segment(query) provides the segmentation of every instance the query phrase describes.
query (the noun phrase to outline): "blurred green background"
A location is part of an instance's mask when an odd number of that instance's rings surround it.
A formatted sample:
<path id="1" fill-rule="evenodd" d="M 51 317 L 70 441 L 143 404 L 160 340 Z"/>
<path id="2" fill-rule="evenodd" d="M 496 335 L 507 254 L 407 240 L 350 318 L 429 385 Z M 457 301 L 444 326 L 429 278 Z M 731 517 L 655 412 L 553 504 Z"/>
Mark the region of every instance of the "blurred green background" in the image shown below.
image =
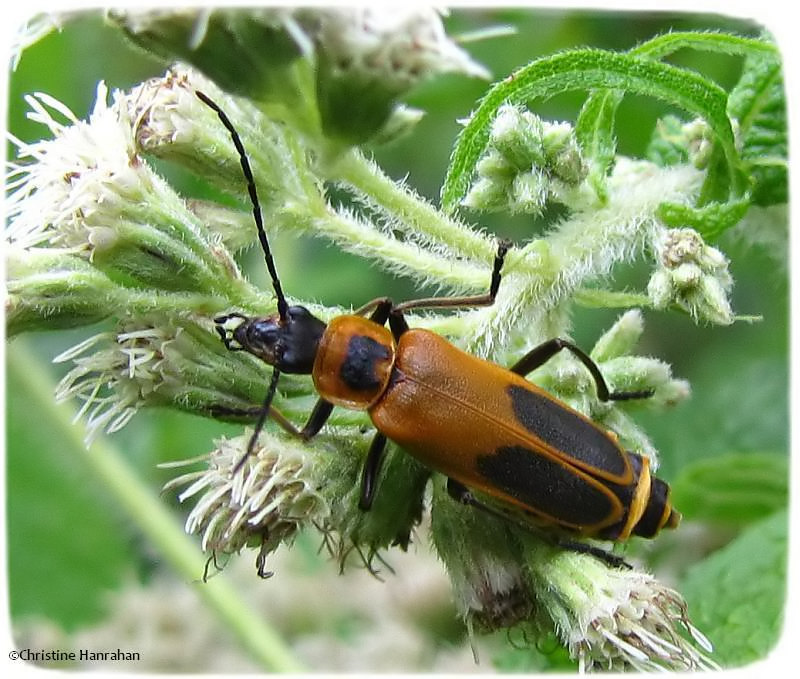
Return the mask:
<path id="1" fill-rule="evenodd" d="M 102 623 L 109 609 L 109 593 L 138 582 L 146 585 L 161 576 L 165 566 L 160 555 L 138 535 L 131 522 L 65 438 L 49 427 L 24 370 L 12 365 L 19 349 L 29 350 L 55 383 L 68 367 L 51 365 L 52 357 L 98 330 L 98 327 L 16 338 L 8 351 L 7 392 L 7 530 L 11 621 L 45 620 L 68 633 Z M 750 247 L 728 235 L 719 245 L 730 258 L 734 281 L 733 306 L 737 313 L 763 316 L 762 322 L 722 328 L 696 327 L 687 317 L 647 311 L 645 335 L 639 351 L 670 362 L 675 374 L 692 382 L 692 400 L 667 413 L 636 413 L 662 454 L 661 476 L 673 481 L 690 464 L 707 460 L 712 478 L 732 454 L 765 454 L 775 465 L 773 476 L 785 475 L 788 440 L 788 275 L 786 250 Z M 497 23 L 516 27 L 517 34 L 468 44 L 467 49 L 499 79 L 536 57 L 579 45 L 622 50 L 668 30 L 711 29 L 758 36 L 763 27 L 726 17 L 659 13 L 599 13 L 492 9 L 453 12 L 446 21 L 451 36 Z M 41 90 L 64 102 L 81 118 L 91 110 L 99 79 L 113 88 L 127 88 L 164 71 L 164 66 L 131 46 L 97 14 L 85 14 L 28 49 L 10 78 L 8 124 L 13 135 L 31 142 L 46 132 L 25 118 L 24 94 Z M 428 112 L 413 135 L 375 153 L 377 160 L 392 177 L 405 177 L 413 188 L 435 201 L 458 127 L 456 120 L 467 114 L 488 83 L 453 76 L 441 77 L 416 89 L 405 101 Z M 405 298 L 415 291 L 411 282 L 393 279 L 365 261 L 346 255 L 321 241 L 281 238 L 274 245 L 285 288 L 309 300 L 356 306 L 379 293 Z M 156 469 L 156 463 L 191 457 L 210 450 L 213 437 L 240 429 L 171 412 L 143 412 L 112 440 L 156 496 L 170 473 Z M 642 155 L 656 118 L 669 112 L 660 102 L 633 97 L 626 99 L 618 114 L 618 144 L 622 154 Z M 695 68 L 729 89 L 737 81 L 742 59 L 683 51 L 670 61 Z M 442 648 L 463 640 L 463 630 L 453 620 L 445 598 L 444 611 L 424 617 L 426 643 Z M 543 228 L 529 218 L 465 216 L 489 231 L 523 241 Z M 590 348 L 600 332 L 614 322 L 616 311 L 578 310 L 574 315 L 574 340 Z M 582 98 L 571 94 L 535 104 L 535 112 L 548 119 L 573 120 Z M 315 537 L 297 547 L 302 556 L 292 569 L 300 582 L 311 573 L 336 573 L 335 564 L 317 565 Z M 699 555 L 721 544 L 738 532 L 737 522 L 728 515 L 712 534 L 700 532 Z M 357 642 L 354 623 L 342 613 L 327 632 L 344 644 Z M 649 272 L 643 267 L 632 267 L 616 274 L 617 285 L 643 289 Z M 653 548 L 652 559 L 668 562 L 668 549 L 689 549 L 678 535 Z M 273 582 L 248 581 L 244 588 L 298 587 L 290 573 L 279 573 Z M 551 661 L 503 657 L 497 661 L 504 668 L 534 669 Z M 182 193 L 195 196 L 202 189 L 183 173 L 171 174 Z M 771 510 L 786 502 L 779 487 L 765 502 Z M 276 620 L 277 627 L 294 640 L 299 631 Z M 182 521 L 186 510 L 178 506 L 175 521 Z M 202 671 L 203 665 L 174 668 Z M 487 672 L 489 657 L 479 669 Z M 678 567 L 676 580 L 686 574 Z"/>

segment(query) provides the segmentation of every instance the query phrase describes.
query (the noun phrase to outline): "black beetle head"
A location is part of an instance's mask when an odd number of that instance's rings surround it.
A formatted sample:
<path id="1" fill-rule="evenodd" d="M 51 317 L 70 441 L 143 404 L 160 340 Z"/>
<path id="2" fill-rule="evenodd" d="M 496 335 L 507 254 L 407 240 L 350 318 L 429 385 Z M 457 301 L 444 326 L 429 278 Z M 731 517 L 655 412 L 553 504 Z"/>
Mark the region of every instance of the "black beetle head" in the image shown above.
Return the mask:
<path id="1" fill-rule="evenodd" d="M 265 317 L 247 317 L 240 314 L 229 314 L 215 319 L 216 329 L 228 349 L 235 350 L 244 350 L 260 358 L 267 363 L 276 367 L 282 372 L 300 374 L 311 374 L 319 343 L 326 327 L 325 323 L 314 316 L 303 306 L 288 306 L 285 320 L 277 314 Z M 234 319 L 240 322 L 234 327 L 230 327 L 229 322 Z"/>

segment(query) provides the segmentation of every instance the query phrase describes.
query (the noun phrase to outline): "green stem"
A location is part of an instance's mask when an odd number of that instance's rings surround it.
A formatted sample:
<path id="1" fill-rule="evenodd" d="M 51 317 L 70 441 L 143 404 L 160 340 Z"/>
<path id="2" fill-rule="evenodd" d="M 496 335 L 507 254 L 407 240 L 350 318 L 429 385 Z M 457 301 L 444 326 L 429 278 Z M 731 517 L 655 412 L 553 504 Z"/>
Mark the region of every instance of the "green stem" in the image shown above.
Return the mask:
<path id="1" fill-rule="evenodd" d="M 469 228 L 455 220 L 447 217 L 433 205 L 384 174 L 381 168 L 355 150 L 342 155 L 332 169 L 337 178 L 349 184 L 413 231 L 446 246 L 460 255 L 483 261 L 489 261 L 494 255 L 497 246 L 482 234 Z"/>
<path id="2" fill-rule="evenodd" d="M 648 308 L 652 306 L 652 302 L 648 296 L 641 293 L 609 290 L 605 289 L 584 287 L 575 290 L 573 300 L 577 305 L 588 308 L 630 308 L 643 307 Z"/>
<path id="3" fill-rule="evenodd" d="M 279 217 L 284 228 L 329 238 L 343 249 L 359 256 L 374 258 L 388 270 L 413 277 L 424 282 L 434 282 L 460 290 L 479 290 L 486 286 L 492 254 L 477 262 L 446 257 L 411 240 L 403 241 L 383 232 L 371 223 L 346 211 L 333 208 L 287 203 Z"/>
<path id="4" fill-rule="evenodd" d="M 52 383 L 40 364 L 22 344 L 9 345 L 8 369 L 17 373 L 19 381 L 27 385 L 31 395 L 39 401 L 37 412 L 62 435 L 68 447 L 83 455 L 88 465 L 115 498 L 134 524 L 157 548 L 183 581 L 194 582 L 203 571 L 205 560 L 196 544 L 185 533 L 151 489 L 142 484 L 117 448 L 100 437 L 88 448 L 83 443 L 81 429 L 72 423 L 74 413 L 70 407 L 54 403 Z M 265 670 L 277 672 L 299 672 L 302 668 L 285 643 L 271 626 L 243 600 L 231 586 L 220 577 L 201 584 L 197 589 L 200 596 Z"/>

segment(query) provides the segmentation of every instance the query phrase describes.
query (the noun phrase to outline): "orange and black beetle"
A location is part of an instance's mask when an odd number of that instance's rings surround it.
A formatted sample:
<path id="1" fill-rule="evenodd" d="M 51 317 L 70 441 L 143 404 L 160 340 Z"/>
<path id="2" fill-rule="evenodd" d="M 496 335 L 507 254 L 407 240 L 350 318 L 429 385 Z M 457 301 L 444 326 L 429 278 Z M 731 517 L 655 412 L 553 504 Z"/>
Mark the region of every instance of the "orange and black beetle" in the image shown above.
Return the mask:
<path id="1" fill-rule="evenodd" d="M 409 328 L 403 315 L 408 309 L 487 305 L 495 301 L 508 244 L 500 243 L 494 263 L 489 292 L 480 296 L 455 298 L 427 298 L 395 304 L 388 298 L 376 298 L 352 314 L 334 318 L 327 325 L 301 306 L 289 306 L 283 295 L 263 227 L 252 173 L 239 137 L 224 113 L 201 92 L 197 95 L 217 112 L 239 151 L 252 202 L 258 233 L 277 298 L 278 313 L 265 317 L 248 317 L 234 312 L 215 318 L 218 332 L 228 349 L 248 351 L 274 367 L 272 379 L 248 451 L 249 455 L 268 414 L 287 431 L 308 440 L 321 429 L 335 406 L 366 410 L 377 430 L 365 461 L 359 506 L 370 509 L 387 439 L 393 441 L 428 467 L 448 477 L 448 492 L 459 501 L 499 513 L 525 516 L 533 525 L 587 537 L 622 541 L 633 535 L 653 538 L 663 527 L 677 527 L 681 515 L 671 507 L 668 484 L 650 474 L 648 459 L 621 447 L 617 437 L 523 378 L 564 348 L 574 354 L 593 375 L 601 401 L 648 397 L 652 392 L 611 393 L 595 363 L 581 349 L 564 340 L 552 339 L 533 349 L 508 370 L 465 353 L 431 331 Z M 311 374 L 320 397 L 303 429 L 298 429 L 271 406 L 280 372 Z M 491 506 L 479 502 L 471 492 L 475 490 L 491 501 Z"/>

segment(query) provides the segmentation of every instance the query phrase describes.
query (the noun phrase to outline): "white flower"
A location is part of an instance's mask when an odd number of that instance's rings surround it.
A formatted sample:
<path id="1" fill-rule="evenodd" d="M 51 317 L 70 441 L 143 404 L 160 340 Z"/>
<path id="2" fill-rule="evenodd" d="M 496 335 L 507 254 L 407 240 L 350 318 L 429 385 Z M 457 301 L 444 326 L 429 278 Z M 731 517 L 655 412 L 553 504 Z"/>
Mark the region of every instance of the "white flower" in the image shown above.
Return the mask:
<path id="1" fill-rule="evenodd" d="M 706 244 L 699 233 L 689 228 L 661 230 L 654 239 L 654 249 L 658 264 L 648 285 L 648 294 L 656 307 L 663 308 L 673 303 L 683 308 L 694 318 L 721 324 L 733 323 L 733 315 L 728 296 L 734 282 L 728 270 L 728 260 L 719 250 Z"/>
<path id="2" fill-rule="evenodd" d="M 6 239 L 23 247 L 45 244 L 73 247 L 87 246 L 91 229 L 105 225 L 120 216 L 126 202 L 140 200 L 142 182 L 149 183 L 143 175 L 142 165 L 137 162 L 130 122 L 120 116 L 118 108 L 107 104 L 107 87 L 101 82 L 97 90 L 97 101 L 88 121 L 80 121 L 64 104 L 42 92 L 25 97 L 31 108 L 28 118 L 47 126 L 54 138 L 28 144 L 13 138 L 21 163 L 12 163 L 7 183 L 11 189 L 8 211 L 10 222 Z"/>
<path id="3" fill-rule="evenodd" d="M 718 665 L 707 656 L 712 652 L 711 642 L 689 621 L 686 604 L 679 593 L 663 585 L 651 575 L 633 570 L 610 567 L 594 557 L 569 551 L 555 552 L 553 547 L 545 545 L 531 549 L 528 560 L 538 602 L 551 619 L 559 636 L 579 665 L 581 671 L 602 669 L 617 672 L 631 667 L 640 671 L 681 671 L 719 669 Z"/>
<path id="4" fill-rule="evenodd" d="M 489 73 L 446 35 L 439 13 L 432 9 L 417 6 L 392 8 L 364 6 L 331 10 L 316 10 L 320 26 L 318 37 L 322 46 L 330 55 L 335 65 L 342 71 L 361 72 L 394 82 L 398 86 L 405 88 L 432 75 L 448 72 L 458 72 L 481 78 L 489 78 Z"/>
<path id="5" fill-rule="evenodd" d="M 204 469 L 179 476 L 168 483 L 164 490 L 185 487 L 178 497 L 181 503 L 191 498 L 198 498 L 187 518 L 186 533 L 202 534 L 202 549 L 215 555 L 237 553 L 245 546 L 261 546 L 258 561 L 259 574 L 266 575 L 263 559 L 282 542 L 289 541 L 303 525 L 313 522 L 319 527 L 329 514 L 326 502 L 317 490 L 318 483 L 314 477 L 312 459 L 303 445 L 262 434 L 256 448 L 235 473 L 235 469 L 247 450 L 251 434 L 247 431 L 242 437 L 218 440 L 216 450 L 201 458 L 165 465 L 171 467 L 184 466 L 203 460 L 208 464 Z"/>
<path id="6" fill-rule="evenodd" d="M 74 361 L 75 367 L 66 374 L 56 388 L 56 398 L 60 401 L 75 397 L 84 402 L 76 415 L 75 420 L 87 415 L 87 444 L 100 432 L 112 433 L 124 427 L 160 385 L 162 377 L 158 370 L 161 357 L 160 347 L 171 337 L 163 328 L 149 327 L 123 332 L 103 332 L 93 336 L 55 357 L 54 362 Z"/>

